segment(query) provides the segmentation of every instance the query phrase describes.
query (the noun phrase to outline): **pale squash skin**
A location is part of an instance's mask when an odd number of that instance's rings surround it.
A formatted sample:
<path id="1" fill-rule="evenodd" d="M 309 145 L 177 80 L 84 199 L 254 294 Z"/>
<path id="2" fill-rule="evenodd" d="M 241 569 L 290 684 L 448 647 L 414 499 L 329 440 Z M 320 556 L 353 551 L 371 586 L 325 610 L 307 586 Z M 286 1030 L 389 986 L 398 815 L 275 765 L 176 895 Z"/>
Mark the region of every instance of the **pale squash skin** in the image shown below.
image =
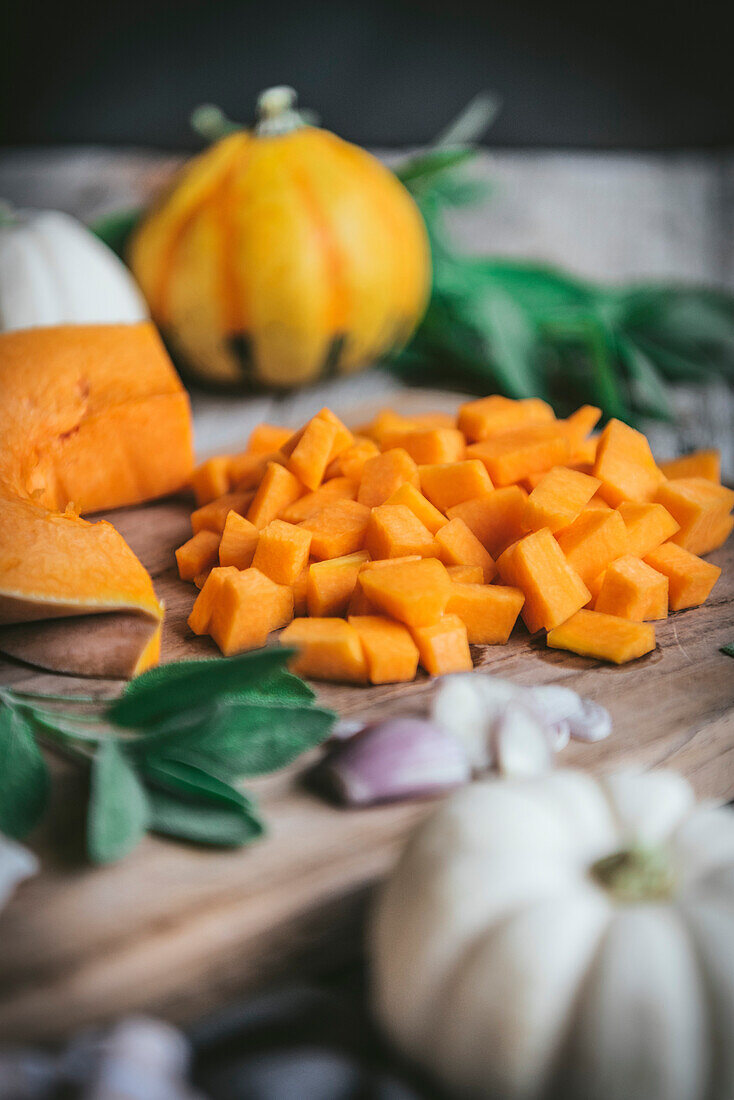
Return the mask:
<path id="1" fill-rule="evenodd" d="M 325 375 L 350 372 L 407 342 L 424 311 L 430 288 L 430 255 L 425 227 L 415 203 L 397 178 L 371 155 L 324 130 L 303 125 L 284 134 L 237 132 L 223 139 L 189 163 L 132 238 L 128 259 L 156 321 L 176 356 L 187 368 L 208 382 L 242 386 L 287 388 L 310 383 Z"/>

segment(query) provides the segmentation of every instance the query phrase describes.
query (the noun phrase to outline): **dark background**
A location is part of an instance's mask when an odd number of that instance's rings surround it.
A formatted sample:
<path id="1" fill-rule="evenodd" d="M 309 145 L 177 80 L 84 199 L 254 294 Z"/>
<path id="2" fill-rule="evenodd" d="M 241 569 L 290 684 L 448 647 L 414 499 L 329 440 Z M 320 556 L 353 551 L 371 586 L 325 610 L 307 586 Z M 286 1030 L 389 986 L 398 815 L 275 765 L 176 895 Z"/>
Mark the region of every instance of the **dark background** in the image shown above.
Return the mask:
<path id="1" fill-rule="evenodd" d="M 273 83 L 291 83 L 299 90 L 302 104 L 318 109 L 324 124 L 352 140 L 377 147 L 429 140 L 480 88 L 499 92 L 505 107 L 489 138 L 495 146 L 672 148 L 734 145 L 734 69 L 723 5 L 678 0 L 599 3 L 592 0 L 483 0 L 362 0 L 261 0 L 6 0 L 0 59 L 0 140 L 3 144 L 90 143 L 149 145 L 174 149 L 197 146 L 186 123 L 193 105 L 213 100 L 237 120 L 250 121 L 257 91 Z"/>

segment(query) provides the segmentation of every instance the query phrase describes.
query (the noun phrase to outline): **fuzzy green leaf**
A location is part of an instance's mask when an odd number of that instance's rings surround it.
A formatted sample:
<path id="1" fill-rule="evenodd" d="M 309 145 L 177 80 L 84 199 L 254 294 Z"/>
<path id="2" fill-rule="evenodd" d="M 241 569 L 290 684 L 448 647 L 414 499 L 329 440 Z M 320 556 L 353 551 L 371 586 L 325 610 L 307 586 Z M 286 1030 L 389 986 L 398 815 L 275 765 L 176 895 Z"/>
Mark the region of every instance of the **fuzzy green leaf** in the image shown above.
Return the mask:
<path id="1" fill-rule="evenodd" d="M 148 795 L 151 811 L 150 830 L 200 844 L 221 847 L 240 847 L 264 835 L 264 826 L 253 809 L 233 805 L 217 804 L 185 798 L 159 788 L 149 788 Z"/>
<path id="2" fill-rule="evenodd" d="M 734 658 L 734 643 L 722 646 L 720 651 L 724 654 Z"/>
<path id="3" fill-rule="evenodd" d="M 6 705 L 0 704 L 0 832 L 15 838 L 22 838 L 30 832 L 42 817 L 47 804 L 49 788 L 48 769 L 34 738 L 31 726 L 21 713 Z"/>
<path id="4" fill-rule="evenodd" d="M 100 217 L 89 226 L 90 230 L 120 258 L 124 258 L 128 242 L 134 230 L 143 217 L 143 210 L 139 208 L 116 212 Z"/>
<path id="5" fill-rule="evenodd" d="M 90 805 L 88 810 L 87 841 L 88 853 L 93 862 L 103 864 L 118 860 L 134 849 L 143 837 L 148 827 L 149 811 L 145 790 L 133 766 L 115 740 L 107 739 L 97 750 L 92 765 Z"/>

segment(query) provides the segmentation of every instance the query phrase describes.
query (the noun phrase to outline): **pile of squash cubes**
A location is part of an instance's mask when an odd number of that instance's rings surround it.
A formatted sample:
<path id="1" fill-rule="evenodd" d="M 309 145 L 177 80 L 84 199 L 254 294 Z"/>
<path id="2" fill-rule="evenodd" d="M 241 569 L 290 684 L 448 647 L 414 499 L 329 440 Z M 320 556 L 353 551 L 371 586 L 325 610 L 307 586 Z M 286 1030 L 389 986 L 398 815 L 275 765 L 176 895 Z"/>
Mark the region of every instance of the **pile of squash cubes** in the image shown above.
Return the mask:
<path id="1" fill-rule="evenodd" d="M 293 671 L 310 678 L 374 684 L 413 680 L 419 665 L 432 675 L 472 669 L 470 646 L 506 644 L 520 615 L 531 636 L 545 630 L 548 646 L 621 664 L 655 649 L 654 619 L 704 603 L 721 571 L 701 557 L 720 546 L 732 530 L 734 492 L 721 486 L 717 452 L 701 452 L 657 466 L 644 435 L 616 419 L 594 436 L 600 410 L 586 405 L 564 420 L 539 398 L 514 401 L 495 395 L 463 404 L 456 417 L 441 413 L 404 417 L 388 409 L 353 433 L 327 408 L 296 432 L 266 424 L 256 427 L 243 454 L 211 458 L 197 469 L 191 483 L 199 505 L 192 515 L 193 537 L 176 552 L 180 576 L 201 588 L 188 621 L 195 634 L 210 634 L 225 655 L 264 646 L 271 631 L 285 627 L 279 640 L 297 650 Z"/>

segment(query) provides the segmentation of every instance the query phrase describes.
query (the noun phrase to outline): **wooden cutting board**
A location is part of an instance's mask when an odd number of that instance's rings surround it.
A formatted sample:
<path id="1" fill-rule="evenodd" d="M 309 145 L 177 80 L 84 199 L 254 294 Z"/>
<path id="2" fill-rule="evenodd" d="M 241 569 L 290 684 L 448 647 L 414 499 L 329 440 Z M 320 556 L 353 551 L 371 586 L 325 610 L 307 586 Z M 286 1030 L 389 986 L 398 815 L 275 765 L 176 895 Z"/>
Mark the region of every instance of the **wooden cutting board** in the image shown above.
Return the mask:
<path id="1" fill-rule="evenodd" d="M 275 776 L 251 783 L 269 826 L 269 836 L 249 849 L 212 852 L 150 836 L 121 864 L 92 870 L 82 858 L 83 780 L 72 766 L 54 760 L 55 781 L 52 811 L 31 842 L 43 862 L 40 875 L 23 885 L 0 918 L 0 1040 L 56 1039 L 77 1027 L 131 1010 L 145 1010 L 184 1022 L 297 966 L 317 967 L 359 947 L 357 930 L 366 892 L 390 866 L 408 832 L 431 808 L 419 802 L 355 811 L 329 806 L 310 793 L 302 782 L 307 760 Z M 657 626 L 657 651 L 625 668 L 609 667 L 546 648 L 518 628 L 507 647 L 475 647 L 476 666 L 521 683 L 562 682 L 609 707 L 614 720 L 613 736 L 596 746 L 571 744 L 559 762 L 596 771 L 630 765 L 675 767 L 691 779 L 699 795 L 734 798 L 734 661 L 720 653 L 720 646 L 734 641 L 734 540 L 710 558 L 725 569 L 707 606 L 676 614 Z M 162 659 L 171 660 L 215 653 L 209 639 L 193 637 L 185 626 L 195 590 L 177 579 L 172 551 L 189 536 L 189 501 L 173 499 L 109 515 L 151 572 L 167 607 Z M 432 691 L 432 681 L 422 674 L 413 684 L 368 688 L 322 685 L 318 695 L 345 716 L 376 717 L 393 711 L 421 712 Z M 54 676 L 8 661 L 0 662 L 0 681 L 38 690 L 115 692 L 119 684 Z M 418 401 L 412 394 L 402 402 L 415 410 Z"/>

